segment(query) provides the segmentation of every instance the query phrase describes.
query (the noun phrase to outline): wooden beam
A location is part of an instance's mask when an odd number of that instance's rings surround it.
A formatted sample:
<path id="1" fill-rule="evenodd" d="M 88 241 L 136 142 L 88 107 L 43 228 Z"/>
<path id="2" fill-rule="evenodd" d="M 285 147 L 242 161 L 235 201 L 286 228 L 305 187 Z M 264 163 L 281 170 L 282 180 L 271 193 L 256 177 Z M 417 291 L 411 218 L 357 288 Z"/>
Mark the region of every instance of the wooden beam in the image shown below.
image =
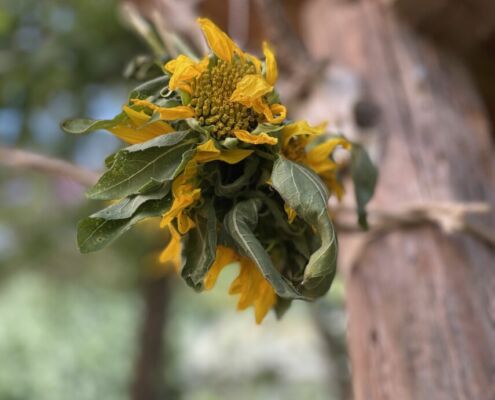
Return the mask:
<path id="1" fill-rule="evenodd" d="M 495 399 L 495 252 L 485 244 L 467 235 L 447 237 L 431 226 L 389 233 L 376 238 L 365 250 L 361 257 L 344 270 L 349 318 L 348 339 L 353 375 L 353 387 L 356 400 L 412 400 Z M 369 96 L 380 110 L 380 119 L 376 128 L 382 144 L 379 184 L 373 205 L 382 209 L 392 210 L 401 205 L 420 201 L 486 201 L 495 206 L 495 160 L 485 111 L 464 67 L 457 59 L 440 52 L 405 27 L 388 6 L 379 0 L 314 0 L 303 15 L 308 47 L 315 58 L 330 58 L 350 69 L 362 79 L 369 91 Z M 495 226 L 495 219 L 493 215 L 483 219 L 485 224 Z M 341 252 L 346 253 L 346 242 L 342 240 Z"/>

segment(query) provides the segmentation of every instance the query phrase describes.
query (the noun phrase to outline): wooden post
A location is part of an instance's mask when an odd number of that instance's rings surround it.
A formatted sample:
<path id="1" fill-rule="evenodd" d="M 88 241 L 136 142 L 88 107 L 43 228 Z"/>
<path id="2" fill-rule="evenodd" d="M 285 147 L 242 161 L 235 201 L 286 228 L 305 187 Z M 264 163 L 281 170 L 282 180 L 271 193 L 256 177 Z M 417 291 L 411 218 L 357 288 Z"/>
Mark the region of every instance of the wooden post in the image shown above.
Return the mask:
<path id="1" fill-rule="evenodd" d="M 345 270 L 349 319 L 348 338 L 353 374 L 353 387 L 356 400 L 414 400 L 495 399 L 495 252 L 486 245 L 467 235 L 446 236 L 432 226 L 393 232 L 378 238 L 368 245 L 361 258 Z M 343 64 L 361 77 L 381 115 L 376 128 L 383 146 L 380 167 L 381 176 L 373 205 L 390 210 L 408 203 L 426 201 L 486 201 L 495 206 L 495 166 L 487 119 L 479 98 L 462 64 L 422 40 L 399 21 L 389 3 L 381 0 L 314 0 L 305 11 L 303 25 L 308 27 L 308 48 L 316 58 L 331 57 L 336 64 Z M 492 216 L 484 219 L 484 223 L 495 226 Z M 340 251 L 347 251 L 344 242 Z"/>

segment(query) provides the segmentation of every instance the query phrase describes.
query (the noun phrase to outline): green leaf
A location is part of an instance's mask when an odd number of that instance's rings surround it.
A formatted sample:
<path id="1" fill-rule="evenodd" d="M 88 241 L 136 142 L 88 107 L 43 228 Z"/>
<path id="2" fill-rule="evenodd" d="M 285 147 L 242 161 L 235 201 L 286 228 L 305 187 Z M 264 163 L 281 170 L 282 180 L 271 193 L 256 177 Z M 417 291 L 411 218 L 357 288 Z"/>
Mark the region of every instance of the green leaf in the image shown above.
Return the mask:
<path id="1" fill-rule="evenodd" d="M 161 184 L 161 188 L 157 191 L 148 194 L 140 195 L 134 195 L 123 199 L 119 202 L 110 206 L 91 215 L 91 218 L 99 218 L 107 220 L 119 220 L 131 218 L 141 205 L 151 200 L 158 200 L 164 198 L 169 193 L 171 184 L 167 183 L 168 184 Z"/>
<path id="2" fill-rule="evenodd" d="M 171 181 L 182 171 L 186 164 L 194 155 L 194 141 L 188 140 L 177 144 L 184 135 L 184 131 L 160 136 L 144 143 L 131 146 L 118 152 L 112 166 L 99 180 L 95 186 L 88 191 L 88 196 L 93 199 L 99 199 L 106 200 L 122 198 L 133 194 L 137 194 L 146 189 L 155 181 L 164 182 Z"/>
<path id="3" fill-rule="evenodd" d="M 272 173 L 272 184 L 288 205 L 295 210 L 298 216 L 311 226 L 315 228 L 320 238 L 320 246 L 311 256 L 304 272 L 303 287 L 303 293 L 309 297 L 315 298 L 323 295 L 328 291 L 336 271 L 336 262 L 338 249 L 336 235 L 327 210 L 327 204 L 329 196 L 326 188 L 317 175 L 308 169 L 296 163 L 280 157 L 275 162 Z"/>
<path id="4" fill-rule="evenodd" d="M 215 260 L 217 244 L 217 220 L 215 211 L 212 201 L 207 201 L 203 207 L 197 210 L 196 217 L 196 225 L 183 239 L 183 251 L 182 253 L 183 265 L 181 273 L 187 284 L 199 292 L 203 289 L 203 280 Z"/>
<path id="5" fill-rule="evenodd" d="M 169 79 L 169 75 L 164 75 L 143 83 L 131 91 L 129 97 L 132 98 L 137 98 L 141 99 L 149 97 L 158 97 L 163 88 L 168 86 Z"/>
<path id="6" fill-rule="evenodd" d="M 87 134 L 96 131 L 96 130 L 109 129 L 117 125 L 125 122 L 128 117 L 124 113 L 120 113 L 114 118 L 110 120 L 97 120 L 86 118 L 78 118 L 68 119 L 64 120 L 61 124 L 61 129 L 65 132 L 71 134 Z"/>
<path id="7" fill-rule="evenodd" d="M 290 281 L 285 278 L 274 266 L 269 255 L 255 235 L 254 230 L 258 224 L 258 214 L 262 204 L 262 199 L 256 198 L 237 203 L 227 214 L 224 219 L 224 228 L 241 252 L 252 260 L 258 267 L 264 276 L 271 284 L 278 296 L 291 299 L 308 299 L 296 290 Z"/>
<path id="8" fill-rule="evenodd" d="M 178 131 L 158 136 L 149 140 L 145 142 L 132 145 L 125 148 L 120 151 L 122 152 L 138 152 L 153 148 L 171 147 L 182 142 L 194 140 L 198 138 L 198 134 L 189 130 L 183 131 Z"/>
<path id="9" fill-rule="evenodd" d="M 374 165 L 365 149 L 361 145 L 353 143 L 351 153 L 351 175 L 353 180 L 358 216 L 358 222 L 363 229 L 368 229 L 366 206 L 372 197 L 374 193 L 378 177 L 378 171 Z"/>
<path id="10" fill-rule="evenodd" d="M 91 217 L 85 218 L 79 222 L 77 240 L 81 253 L 87 253 L 99 250 L 103 248 L 116 239 L 138 222 L 146 218 L 161 216 L 171 207 L 171 198 L 156 200 L 152 200 L 142 204 L 131 218 L 121 219 L 112 219 L 108 220 L 103 218 L 95 218 Z"/>

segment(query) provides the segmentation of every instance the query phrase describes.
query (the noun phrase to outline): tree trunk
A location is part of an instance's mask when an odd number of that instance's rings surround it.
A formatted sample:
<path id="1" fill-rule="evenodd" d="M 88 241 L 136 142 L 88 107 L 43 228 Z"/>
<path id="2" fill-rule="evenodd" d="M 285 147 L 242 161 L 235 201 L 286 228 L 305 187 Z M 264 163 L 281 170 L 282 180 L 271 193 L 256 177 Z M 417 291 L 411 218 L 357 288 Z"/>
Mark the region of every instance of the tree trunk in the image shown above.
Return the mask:
<path id="1" fill-rule="evenodd" d="M 425 33 L 457 50 L 465 50 L 477 46 L 490 39 L 495 32 L 495 2 L 491 0 L 397 0 L 396 5 L 401 15 L 420 31 Z"/>
<path id="2" fill-rule="evenodd" d="M 163 368 L 166 357 L 164 345 L 164 331 L 166 328 L 166 321 L 168 313 L 168 305 L 170 298 L 170 279 L 169 274 L 158 278 L 148 278 L 144 284 L 143 292 L 144 298 L 144 312 L 139 341 L 137 358 L 135 364 L 135 368 L 130 397 L 133 400 L 155 400 L 168 398 L 167 388 L 164 382 L 164 372 Z"/>
<path id="3" fill-rule="evenodd" d="M 361 258 L 345 270 L 349 319 L 348 339 L 353 372 L 353 387 L 356 400 L 416 400 L 495 399 L 495 252 L 486 245 L 465 234 L 446 237 L 434 227 L 425 227 L 392 232 L 376 239 L 367 246 Z M 381 175 L 373 206 L 390 210 L 412 202 L 445 201 L 486 201 L 495 206 L 495 166 L 487 119 L 479 98 L 461 63 L 438 51 L 401 25 L 390 7 L 380 0 L 315 0 L 307 8 L 302 21 L 309 27 L 307 44 L 316 58 L 331 57 L 335 63 L 346 65 L 362 78 L 371 98 L 382 112 L 377 128 L 383 150 L 379 165 Z M 494 227 L 494 219 L 491 215 L 482 222 Z M 342 243 L 342 253 L 346 252 L 346 243 Z"/>

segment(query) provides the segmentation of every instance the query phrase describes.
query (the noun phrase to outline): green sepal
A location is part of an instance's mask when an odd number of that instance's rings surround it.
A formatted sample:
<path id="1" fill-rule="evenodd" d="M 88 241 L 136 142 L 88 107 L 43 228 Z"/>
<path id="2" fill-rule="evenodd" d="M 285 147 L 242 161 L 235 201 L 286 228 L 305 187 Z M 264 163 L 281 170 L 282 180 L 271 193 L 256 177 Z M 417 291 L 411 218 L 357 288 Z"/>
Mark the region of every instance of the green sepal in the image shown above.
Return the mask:
<path id="1" fill-rule="evenodd" d="M 303 280 L 301 284 L 301 290 L 303 294 L 311 298 L 320 297 L 328 291 L 335 274 L 338 248 L 336 235 L 327 210 L 327 204 L 329 196 L 327 189 L 315 173 L 297 163 L 288 160 L 280 156 L 275 162 L 272 173 L 272 185 L 282 197 L 289 206 L 295 210 L 298 216 L 311 226 L 315 228 L 320 239 L 320 246 L 312 253 L 304 272 Z"/>
<path id="2" fill-rule="evenodd" d="M 378 177 L 378 171 L 372 162 L 366 150 L 360 145 L 353 142 L 351 152 L 351 175 L 353 180 L 355 197 L 357 206 L 358 222 L 363 229 L 368 229 L 366 206 L 372 197 L 374 193 Z"/>
<path id="3" fill-rule="evenodd" d="M 281 103 L 281 101 L 279 93 L 275 90 L 274 90 L 265 96 L 268 103 L 268 104 L 272 105 L 271 104 Z"/>
<path id="4" fill-rule="evenodd" d="M 96 251 L 105 247 L 131 228 L 135 224 L 144 219 L 152 217 L 158 217 L 165 213 L 170 207 L 172 202 L 170 197 L 162 199 L 147 201 L 138 208 L 132 217 L 124 219 L 109 219 L 88 217 L 81 220 L 78 225 L 77 241 L 81 253 L 87 253 Z"/>
<path id="5" fill-rule="evenodd" d="M 196 210 L 195 227 L 190 230 L 182 239 L 182 264 L 181 275 L 188 285 L 197 291 L 203 290 L 203 284 L 204 278 L 215 260 L 217 244 L 217 219 L 212 200 L 204 202 L 204 206 Z"/>
<path id="6" fill-rule="evenodd" d="M 191 95 L 185 91 L 180 89 L 178 90 L 181 100 L 182 104 L 184 105 L 188 105 L 191 101 Z"/>
<path id="7" fill-rule="evenodd" d="M 185 120 L 187 124 L 192 130 L 202 134 L 209 138 L 213 127 L 211 126 L 201 126 L 198 121 L 194 118 L 188 118 Z"/>
<path id="8" fill-rule="evenodd" d="M 228 137 L 220 141 L 221 146 L 227 149 L 234 149 L 239 147 L 240 141 L 236 138 L 232 137 Z"/>

